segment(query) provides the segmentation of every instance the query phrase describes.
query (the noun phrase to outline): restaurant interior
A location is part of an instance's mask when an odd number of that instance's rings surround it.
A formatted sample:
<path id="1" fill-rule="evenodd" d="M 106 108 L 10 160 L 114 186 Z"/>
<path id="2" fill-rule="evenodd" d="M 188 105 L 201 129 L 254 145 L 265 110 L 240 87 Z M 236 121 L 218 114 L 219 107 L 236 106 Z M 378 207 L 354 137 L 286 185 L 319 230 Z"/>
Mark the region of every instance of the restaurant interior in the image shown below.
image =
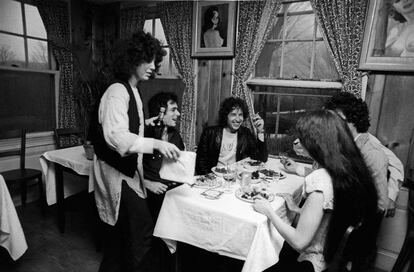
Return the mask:
<path id="1" fill-rule="evenodd" d="M 280 194 L 291 194 L 302 186 L 306 178 L 287 172 L 281 159 L 289 159 L 301 165 L 312 167 L 312 159 L 297 153 L 294 147 L 297 122 L 309 113 L 320 109 L 334 96 L 343 92 L 351 94 L 367 105 L 369 113 L 369 132 L 397 157 L 403 167 L 392 204 L 380 222 L 375 251 L 366 271 L 414 271 L 414 94 L 414 0 L 245 0 L 241 1 L 41 0 L 1 0 L 0 8 L 0 271 L 98 271 L 104 254 L 105 228 L 99 217 L 94 194 L 96 163 L 97 159 L 91 139 L 92 118 L 111 79 L 112 49 L 141 29 L 159 40 L 166 53 L 154 78 L 141 81 L 137 85 L 145 119 L 151 118 L 150 99 L 157 93 L 168 92 L 176 95 L 179 115 L 176 127 L 190 156 L 190 176 L 181 175 L 176 182 L 183 184 L 166 192 L 158 218 L 154 223 L 153 236 L 160 240 L 173 259 L 171 267 L 159 271 L 263 271 L 277 263 L 284 238 L 263 214 L 256 211 L 254 199 L 243 199 L 243 174 L 237 174 L 235 184 L 226 183 L 218 172 L 207 185 L 194 184 L 195 152 L 199 157 L 200 139 L 205 128 L 219 124 L 221 103 L 230 97 L 241 98 L 247 104 L 249 116 L 259 116 L 263 123 L 259 134 L 254 118 L 245 118 L 243 125 L 255 135 L 263 134 L 269 158 L 257 164 L 240 161 L 235 164 L 251 174 L 250 167 L 262 176 L 269 172 L 278 174 L 258 183 L 277 214 L 289 222 L 288 205 Z M 342 268 L 323 271 L 354 271 L 344 252 L 337 250 L 335 255 Z M 203 250 L 197 269 L 186 267 L 194 252 Z M 206 16 L 213 6 L 216 21 L 211 29 L 206 28 Z M 343 240 L 345 250 L 348 237 L 343 236 Z"/>

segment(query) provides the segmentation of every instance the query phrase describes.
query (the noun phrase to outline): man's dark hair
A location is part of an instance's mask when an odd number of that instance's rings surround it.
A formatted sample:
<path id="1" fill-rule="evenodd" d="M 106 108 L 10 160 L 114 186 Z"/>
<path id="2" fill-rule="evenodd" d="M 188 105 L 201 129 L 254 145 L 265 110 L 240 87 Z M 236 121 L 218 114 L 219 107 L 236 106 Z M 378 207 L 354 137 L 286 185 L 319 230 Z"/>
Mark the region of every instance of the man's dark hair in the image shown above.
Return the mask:
<path id="1" fill-rule="evenodd" d="M 232 97 L 230 97 L 225 99 L 222 103 L 220 107 L 219 114 L 219 125 L 223 128 L 227 126 L 227 117 L 229 113 L 235 109 L 240 109 L 243 113 L 244 120 L 246 120 L 249 116 L 248 108 L 246 103 L 243 99 Z"/>
<path id="2" fill-rule="evenodd" d="M 329 100 L 325 103 L 324 108 L 334 110 L 339 110 L 343 113 L 345 117 L 347 122 L 354 124 L 358 133 L 363 133 L 367 132 L 369 127 L 370 127 L 369 112 L 367 104 L 361 99 L 354 96 L 352 93 L 342 92 L 335 95 Z"/>
<path id="3" fill-rule="evenodd" d="M 162 92 L 155 94 L 153 97 L 152 96 L 148 102 L 148 109 L 149 117 L 153 117 L 158 115 L 160 110 L 160 107 L 164 107 L 166 111 L 167 110 L 168 104 L 169 101 L 177 103 L 177 95 L 171 92 Z"/>
<path id="4" fill-rule="evenodd" d="M 133 34 L 131 38 L 119 41 L 115 45 L 112 50 L 112 65 L 113 73 L 116 79 L 124 81 L 127 81 L 135 71 L 138 66 L 145 62 L 150 63 L 153 59 L 156 67 L 153 76 L 158 71 L 161 62 L 166 53 L 166 51 L 162 48 L 159 40 L 155 38 L 150 34 L 142 31 L 138 31 Z"/>

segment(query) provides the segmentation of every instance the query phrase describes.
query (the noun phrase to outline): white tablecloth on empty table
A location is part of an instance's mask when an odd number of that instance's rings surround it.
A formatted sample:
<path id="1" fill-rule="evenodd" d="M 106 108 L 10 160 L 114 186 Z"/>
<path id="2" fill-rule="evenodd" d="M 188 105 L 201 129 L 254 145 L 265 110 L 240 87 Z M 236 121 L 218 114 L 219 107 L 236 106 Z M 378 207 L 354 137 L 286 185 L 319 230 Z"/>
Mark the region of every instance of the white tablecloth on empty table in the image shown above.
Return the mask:
<path id="1" fill-rule="evenodd" d="M 12 200 L 4 180 L 3 176 L 0 175 L 0 246 L 4 247 L 9 253 L 12 259 L 16 260 L 21 257 L 28 248 L 23 230 L 16 212 L 15 207 Z"/>
<path id="2" fill-rule="evenodd" d="M 262 271 L 276 263 L 284 240 L 265 216 L 254 211 L 251 203 L 242 201 L 235 197 L 234 193 L 224 194 L 217 200 L 209 200 L 200 195 L 203 189 L 192 188 L 185 184 L 167 192 L 154 230 L 154 235 L 164 239 L 171 252 L 175 252 L 177 240 L 186 243 L 217 253 L 245 261 L 242 272 L 257 272 Z M 292 193 L 302 185 L 304 179 L 295 175 L 286 174 L 286 178 L 270 185 L 269 190 L 275 193 Z M 285 211 L 284 199 L 276 196 L 271 206 L 280 214 L 286 216 Z M 281 166 L 278 160 L 270 158 L 266 168 L 279 170 Z M 234 190 L 240 187 L 236 184 Z"/>
<path id="3" fill-rule="evenodd" d="M 88 187 L 88 191 L 91 192 L 93 191 L 93 181 L 92 177 L 93 165 L 93 161 L 87 159 L 82 145 L 73 147 L 45 152 L 40 158 L 40 162 L 45 178 L 46 198 L 48 205 L 56 204 L 56 178 L 55 167 L 54 163 L 57 163 L 65 167 L 69 168 L 73 170 L 77 173 L 81 175 L 89 176 Z M 65 190 L 65 197 L 71 194 L 68 190 Z"/>

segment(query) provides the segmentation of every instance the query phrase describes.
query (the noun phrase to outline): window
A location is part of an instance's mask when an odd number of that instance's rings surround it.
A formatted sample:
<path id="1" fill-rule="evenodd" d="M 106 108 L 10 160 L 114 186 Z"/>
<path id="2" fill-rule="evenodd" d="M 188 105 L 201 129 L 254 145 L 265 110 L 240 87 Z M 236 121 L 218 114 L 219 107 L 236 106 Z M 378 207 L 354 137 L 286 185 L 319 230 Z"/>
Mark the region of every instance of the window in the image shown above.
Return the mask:
<path id="1" fill-rule="evenodd" d="M 49 54 L 46 30 L 36 7 L 22 2 L 9 0 L 0 1 L 0 65 L 38 69 L 50 69 Z"/>
<path id="2" fill-rule="evenodd" d="M 145 32 L 150 33 L 156 38 L 161 41 L 162 44 L 167 53 L 162 62 L 158 75 L 162 77 L 178 77 L 179 73 L 175 66 L 170 52 L 170 48 L 167 43 L 161 21 L 159 18 L 155 18 L 151 19 L 145 20 L 144 29 Z"/>
<path id="3" fill-rule="evenodd" d="M 285 1 L 277 18 L 274 26 L 259 58 L 252 78 L 247 82 L 253 91 L 254 109 L 265 119 L 265 130 L 269 153 L 276 156 L 280 152 L 288 152 L 289 156 L 299 158 L 292 149 L 292 143 L 295 138 L 294 128 L 297 121 L 302 115 L 308 111 L 319 109 L 327 99 L 338 92 L 341 87 L 339 76 L 327 47 L 317 24 L 316 18 L 309 1 Z"/>

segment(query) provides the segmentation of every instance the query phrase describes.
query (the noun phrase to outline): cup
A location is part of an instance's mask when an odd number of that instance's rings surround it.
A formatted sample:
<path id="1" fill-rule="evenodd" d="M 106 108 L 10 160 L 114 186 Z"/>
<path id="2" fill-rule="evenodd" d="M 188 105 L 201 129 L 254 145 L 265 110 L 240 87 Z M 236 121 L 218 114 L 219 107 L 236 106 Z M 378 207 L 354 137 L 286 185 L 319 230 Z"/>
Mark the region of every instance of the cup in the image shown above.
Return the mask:
<path id="1" fill-rule="evenodd" d="M 251 173 L 249 172 L 242 172 L 241 174 L 241 178 L 240 185 L 242 192 L 246 192 L 250 191 L 251 183 Z"/>

